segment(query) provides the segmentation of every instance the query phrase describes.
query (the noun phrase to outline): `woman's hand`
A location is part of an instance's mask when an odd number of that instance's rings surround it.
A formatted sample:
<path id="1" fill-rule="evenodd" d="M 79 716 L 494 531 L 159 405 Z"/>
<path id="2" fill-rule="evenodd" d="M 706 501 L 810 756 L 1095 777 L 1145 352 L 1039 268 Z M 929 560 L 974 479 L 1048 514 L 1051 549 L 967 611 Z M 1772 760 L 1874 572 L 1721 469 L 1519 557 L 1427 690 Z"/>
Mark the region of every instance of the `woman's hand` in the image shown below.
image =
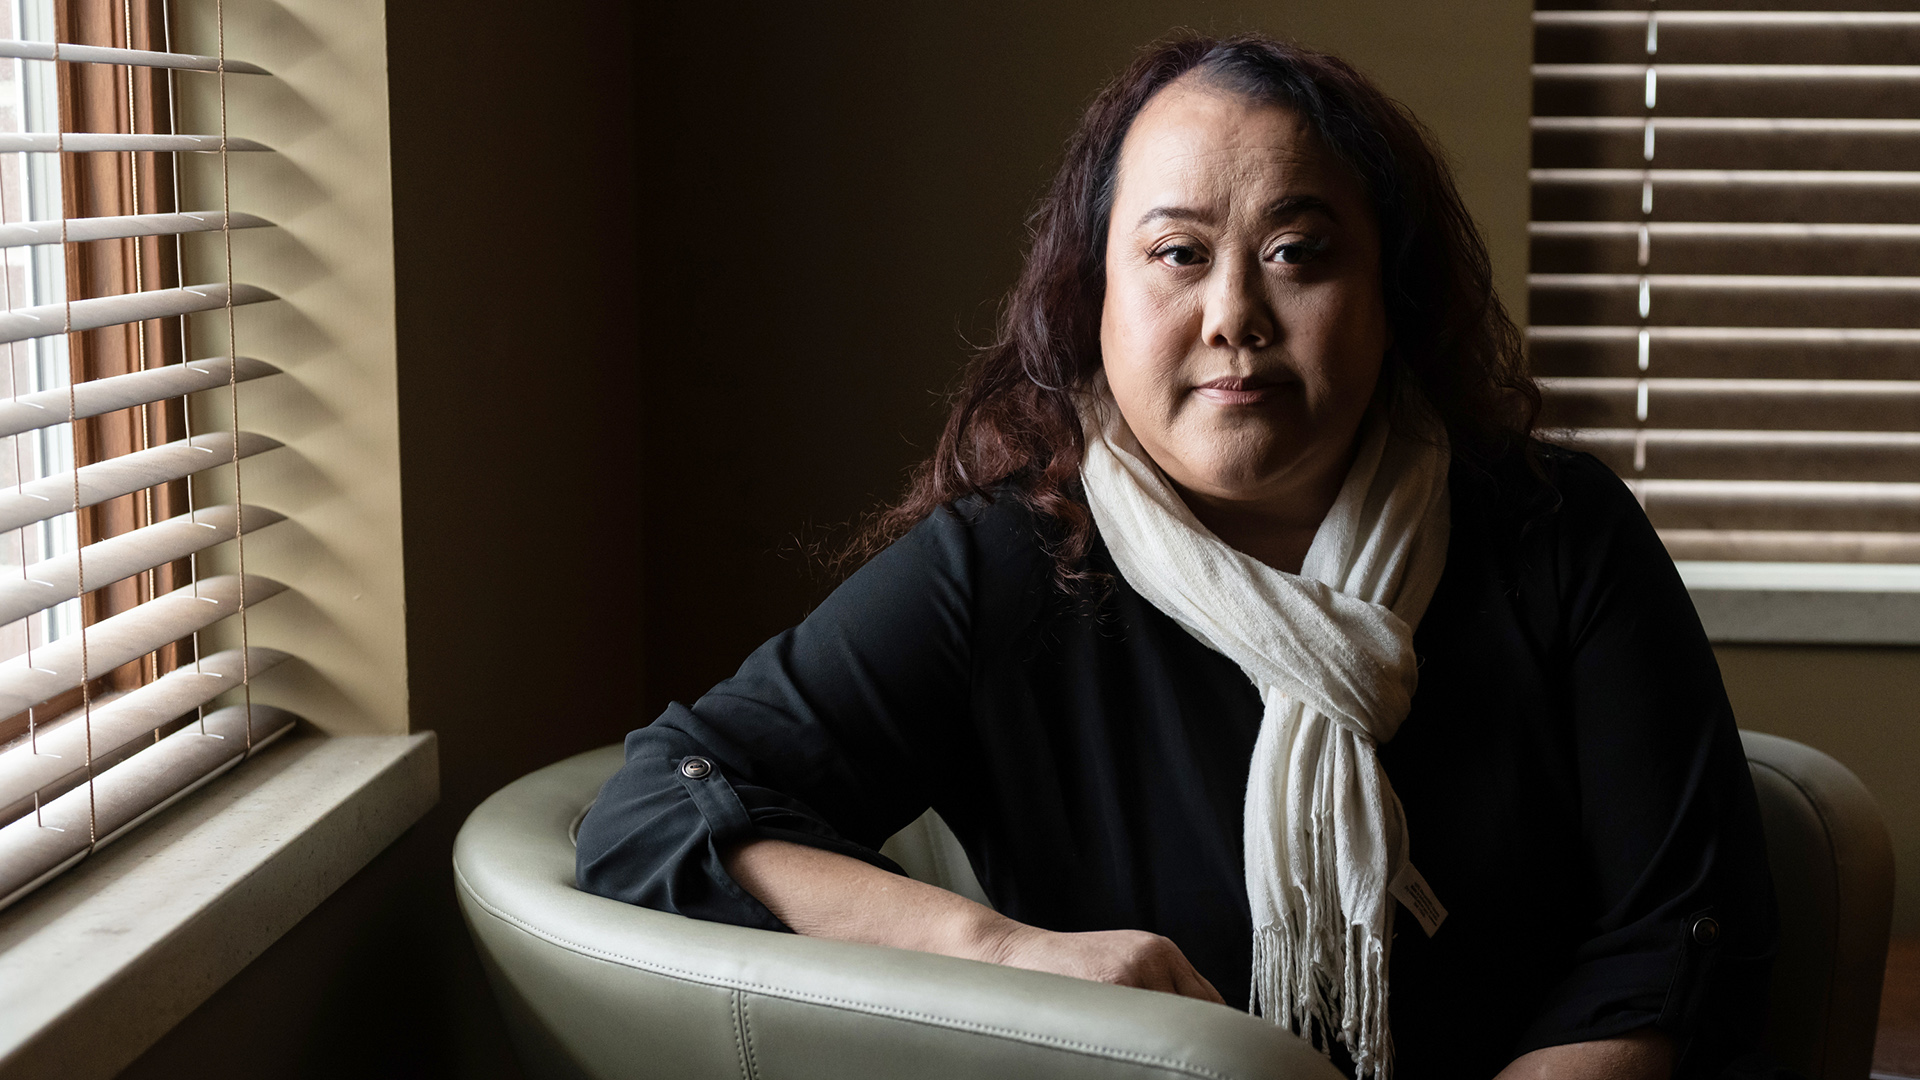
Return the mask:
<path id="1" fill-rule="evenodd" d="M 892 946 L 1171 993 L 1223 1004 L 1222 998 L 1170 940 L 1148 932 L 1128 930 L 1059 934 L 1019 923 L 957 894 L 887 872 L 844 855 L 786 841 L 755 839 L 733 847 L 722 855 L 728 874 L 790 928 L 803 935 Z"/>
<path id="2" fill-rule="evenodd" d="M 1224 1005 L 1222 996 L 1191 964 L 1171 939 L 1143 931 L 1127 930 L 1063 933 L 1043 930 L 1003 918 L 1004 926 L 991 929 L 978 958 L 1014 967 L 1055 973 L 1083 979 L 1164 992 Z"/>

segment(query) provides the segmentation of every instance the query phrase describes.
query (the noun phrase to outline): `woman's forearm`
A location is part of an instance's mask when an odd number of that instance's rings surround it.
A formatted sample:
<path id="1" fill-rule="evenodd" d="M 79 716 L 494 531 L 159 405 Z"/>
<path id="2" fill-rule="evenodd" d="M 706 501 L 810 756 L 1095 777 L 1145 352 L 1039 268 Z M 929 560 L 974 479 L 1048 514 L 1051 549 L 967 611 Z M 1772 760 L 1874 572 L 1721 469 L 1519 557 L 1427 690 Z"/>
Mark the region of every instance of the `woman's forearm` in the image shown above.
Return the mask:
<path id="1" fill-rule="evenodd" d="M 1008 920 L 991 909 L 946 890 L 882 870 L 860 860 L 805 845 L 757 838 L 737 845 L 722 855 L 727 873 L 787 926 L 802 935 L 904 948 L 970 959 L 987 959 L 997 931 L 1004 934 Z"/>
<path id="2" fill-rule="evenodd" d="M 1616 1038 L 1548 1047 L 1528 1053 L 1509 1064 L 1494 1080 L 1659 1080 L 1670 1080 L 1673 1066 L 1673 1046 L 1668 1036 L 1649 1026 Z"/>
<path id="3" fill-rule="evenodd" d="M 949 891 L 888 872 L 851 857 L 785 841 L 755 839 L 721 853 L 728 874 L 790 928 L 803 935 L 916 950 L 1221 1002 L 1219 994 L 1169 939 L 1143 931 L 1123 930 L 1064 933 L 1047 931 L 1023 924 Z"/>

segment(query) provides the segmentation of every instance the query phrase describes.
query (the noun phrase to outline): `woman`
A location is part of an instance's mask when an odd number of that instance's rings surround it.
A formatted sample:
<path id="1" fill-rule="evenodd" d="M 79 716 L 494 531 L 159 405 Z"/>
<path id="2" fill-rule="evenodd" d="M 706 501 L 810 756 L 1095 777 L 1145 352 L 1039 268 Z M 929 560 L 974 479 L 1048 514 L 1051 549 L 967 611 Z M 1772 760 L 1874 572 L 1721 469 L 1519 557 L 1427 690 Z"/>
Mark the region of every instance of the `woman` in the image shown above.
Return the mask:
<path id="1" fill-rule="evenodd" d="M 1485 252 L 1439 158 L 1416 123 L 1343 62 L 1264 39 L 1180 40 L 1147 52 L 1094 101 L 1036 218 L 1035 245 L 1006 309 L 1002 340 L 972 368 L 937 452 L 876 530 L 877 554 L 801 625 L 758 649 L 734 678 L 640 731 L 578 834 L 581 888 L 696 917 L 961 956 L 1233 1003 L 1309 1036 L 1356 1076 L 1713 1076 L 1752 1047 L 1774 918 L 1754 798 L 1718 671 L 1681 582 L 1631 495 L 1596 461 L 1530 441 L 1537 397 L 1491 284 Z M 931 805 L 965 843 L 994 909 L 902 877 L 875 848 Z"/>

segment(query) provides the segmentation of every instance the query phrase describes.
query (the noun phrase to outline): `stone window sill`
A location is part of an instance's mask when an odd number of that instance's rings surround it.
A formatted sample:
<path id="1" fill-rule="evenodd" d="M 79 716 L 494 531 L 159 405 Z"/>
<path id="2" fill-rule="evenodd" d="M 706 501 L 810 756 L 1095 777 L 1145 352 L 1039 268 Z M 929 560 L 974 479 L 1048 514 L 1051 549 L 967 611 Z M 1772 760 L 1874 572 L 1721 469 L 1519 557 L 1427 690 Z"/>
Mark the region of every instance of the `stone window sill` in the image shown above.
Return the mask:
<path id="1" fill-rule="evenodd" d="M 1840 644 L 1849 645 L 1920 645 L 1920 565 L 1703 562 L 1677 563 L 1712 642 L 1719 643 Z"/>
<path id="2" fill-rule="evenodd" d="M 419 819 L 439 796 L 434 734 L 327 737 L 303 730 L 212 782 L 0 914 L 0 1075 L 15 1079 L 105 1080 L 119 1072 Z"/>

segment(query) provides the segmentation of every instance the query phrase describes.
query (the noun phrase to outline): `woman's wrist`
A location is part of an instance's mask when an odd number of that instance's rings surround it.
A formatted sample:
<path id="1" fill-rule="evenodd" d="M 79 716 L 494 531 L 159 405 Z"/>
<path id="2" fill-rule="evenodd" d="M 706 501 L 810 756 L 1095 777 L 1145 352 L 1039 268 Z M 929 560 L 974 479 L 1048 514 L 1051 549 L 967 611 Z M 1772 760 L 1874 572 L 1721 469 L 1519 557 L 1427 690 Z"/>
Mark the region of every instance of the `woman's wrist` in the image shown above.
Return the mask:
<path id="1" fill-rule="evenodd" d="M 1013 939 L 1022 931 L 1030 928 L 985 906 L 968 901 L 956 907 L 949 933 L 952 948 L 939 950 L 953 956 L 987 963 L 1004 964 L 1011 952 Z"/>

